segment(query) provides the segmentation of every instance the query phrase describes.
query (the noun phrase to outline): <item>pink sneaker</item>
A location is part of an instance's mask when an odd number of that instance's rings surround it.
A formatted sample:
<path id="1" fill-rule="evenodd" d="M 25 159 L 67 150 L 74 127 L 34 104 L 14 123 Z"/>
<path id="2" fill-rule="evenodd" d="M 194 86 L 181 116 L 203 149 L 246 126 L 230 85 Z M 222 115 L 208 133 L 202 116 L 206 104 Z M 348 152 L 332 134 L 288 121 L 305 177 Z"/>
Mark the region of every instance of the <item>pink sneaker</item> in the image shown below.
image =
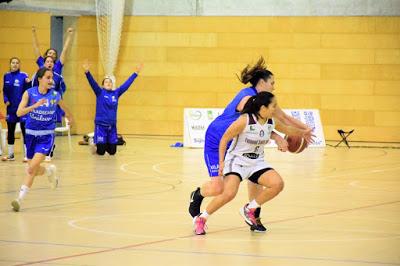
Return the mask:
<path id="1" fill-rule="evenodd" d="M 256 208 L 252 209 L 247 208 L 248 204 L 245 205 L 245 206 L 240 209 L 240 213 L 243 218 L 244 218 L 246 223 L 250 226 L 255 225 L 253 226 L 257 225 L 257 221 L 255 215 Z"/>
<path id="2" fill-rule="evenodd" d="M 199 215 L 195 217 L 193 221 L 194 225 L 194 231 L 196 235 L 204 235 L 206 234 L 205 230 L 206 224 L 206 219 L 205 219 L 202 217 L 200 217 L 200 213 Z"/>

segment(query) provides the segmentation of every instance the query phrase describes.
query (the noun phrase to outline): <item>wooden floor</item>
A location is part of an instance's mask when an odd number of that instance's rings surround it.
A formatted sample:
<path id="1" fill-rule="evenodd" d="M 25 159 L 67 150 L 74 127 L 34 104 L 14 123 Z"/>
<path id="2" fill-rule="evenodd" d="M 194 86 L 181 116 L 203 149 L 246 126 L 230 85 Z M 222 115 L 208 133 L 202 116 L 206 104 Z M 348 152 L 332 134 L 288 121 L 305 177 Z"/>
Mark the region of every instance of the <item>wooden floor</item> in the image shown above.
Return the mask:
<path id="1" fill-rule="evenodd" d="M 190 191 L 208 178 L 203 162 L 201 149 L 170 148 L 169 145 L 181 139 L 165 137 L 127 137 L 127 146 L 121 148 L 115 157 L 99 157 L 91 155 L 87 146 L 73 145 L 73 151 L 69 152 L 66 137 L 58 137 L 56 153 L 53 163 L 57 165 L 62 179 L 60 187 L 55 191 L 50 190 L 46 178 L 38 178 L 22 206 L 21 213 L 11 212 L 10 201 L 15 197 L 25 170 L 20 153 L 16 153 L 17 161 L 0 163 L 0 265 L 191 265 L 226 265 L 231 266 L 242 265 L 400 265 L 400 149 L 382 148 L 342 148 L 309 149 L 298 155 L 278 152 L 272 149 L 267 150 L 267 158 L 284 178 L 286 187 L 281 194 L 263 207 L 262 217 L 269 230 L 264 234 L 251 233 L 237 211 L 246 201 L 247 188 L 244 182 L 236 199 L 208 219 L 207 236 L 197 236 L 193 235 L 192 222 L 187 210 Z M 80 137 L 74 137 L 73 143 L 77 143 Z"/>

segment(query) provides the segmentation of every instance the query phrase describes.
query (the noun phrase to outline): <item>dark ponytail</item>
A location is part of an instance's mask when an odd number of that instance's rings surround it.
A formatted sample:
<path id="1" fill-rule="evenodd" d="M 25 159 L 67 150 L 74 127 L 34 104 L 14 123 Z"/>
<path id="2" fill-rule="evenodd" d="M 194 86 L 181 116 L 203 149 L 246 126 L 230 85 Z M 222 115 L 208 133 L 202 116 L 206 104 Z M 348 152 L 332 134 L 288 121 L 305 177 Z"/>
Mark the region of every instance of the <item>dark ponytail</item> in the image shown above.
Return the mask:
<path id="1" fill-rule="evenodd" d="M 268 70 L 265 61 L 263 57 L 260 57 L 260 58 L 256 64 L 252 67 L 248 65 L 243 69 L 240 75 L 240 77 L 238 76 L 239 80 L 244 84 L 247 84 L 249 81 L 253 87 L 255 87 L 260 79 L 262 79 L 266 80 L 272 76 L 273 74 L 272 72 Z"/>
<path id="2" fill-rule="evenodd" d="M 272 93 L 268 92 L 261 92 L 256 95 L 249 98 L 244 107 L 241 113 L 244 114 L 253 114 L 259 117 L 259 112 L 262 106 L 264 106 L 268 107 L 268 106 L 272 101 L 275 96 Z"/>

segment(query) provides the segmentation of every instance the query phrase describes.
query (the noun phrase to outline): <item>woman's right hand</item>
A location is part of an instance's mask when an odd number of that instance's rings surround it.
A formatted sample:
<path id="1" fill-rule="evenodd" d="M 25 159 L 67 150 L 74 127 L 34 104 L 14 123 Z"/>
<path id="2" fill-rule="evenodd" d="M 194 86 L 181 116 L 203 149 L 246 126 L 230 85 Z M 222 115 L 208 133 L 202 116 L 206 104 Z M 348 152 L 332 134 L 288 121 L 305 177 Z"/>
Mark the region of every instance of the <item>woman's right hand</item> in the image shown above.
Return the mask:
<path id="1" fill-rule="evenodd" d="M 7 106 L 11 105 L 10 104 L 10 102 L 8 101 L 4 104 Z"/>
<path id="2" fill-rule="evenodd" d="M 88 59 L 85 59 L 82 65 L 82 66 L 85 71 L 85 72 L 89 72 L 90 69 L 90 65 Z"/>
<path id="3" fill-rule="evenodd" d="M 278 149 L 279 151 L 284 152 L 288 151 L 288 144 L 287 140 L 281 137 L 276 139 L 275 138 L 276 145 L 277 143 Z"/>
<path id="4" fill-rule="evenodd" d="M 47 99 L 45 98 L 43 98 L 38 101 L 33 105 L 34 109 L 38 108 L 39 107 L 47 102 Z"/>

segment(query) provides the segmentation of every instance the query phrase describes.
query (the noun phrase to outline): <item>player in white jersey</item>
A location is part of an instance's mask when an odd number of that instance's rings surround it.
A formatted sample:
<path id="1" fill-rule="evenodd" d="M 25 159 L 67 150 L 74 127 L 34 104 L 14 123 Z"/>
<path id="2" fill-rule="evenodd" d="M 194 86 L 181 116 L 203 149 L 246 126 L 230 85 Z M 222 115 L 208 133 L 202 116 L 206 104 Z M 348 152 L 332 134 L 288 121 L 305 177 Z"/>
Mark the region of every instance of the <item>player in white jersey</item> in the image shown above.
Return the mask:
<path id="1" fill-rule="evenodd" d="M 292 135 L 305 136 L 311 133 L 311 129 L 305 130 L 285 125 L 278 120 L 274 121 L 272 117 L 274 112 L 277 107 L 277 101 L 273 94 L 269 92 L 262 92 L 250 98 L 243 109 L 242 114 L 226 131 L 221 139 L 219 147 L 219 175 L 224 176 L 224 189 L 223 193 L 215 197 L 207 206 L 205 211 L 194 218 L 195 234 L 200 235 L 205 234 L 205 226 L 208 216 L 212 214 L 235 197 L 238 191 L 240 183 L 243 179 L 247 179 L 252 182 L 265 187 L 260 193 L 240 210 L 240 212 L 249 226 L 257 226 L 255 214 L 256 209 L 279 194 L 283 190 L 284 183 L 280 175 L 264 159 L 264 147 L 268 142 L 270 138 L 274 139 L 275 134 L 271 135 L 274 128 L 288 135 Z M 227 152 L 226 151 L 229 141 L 233 139 L 233 142 Z M 254 232 L 261 232 L 262 230 L 256 230 Z"/>

